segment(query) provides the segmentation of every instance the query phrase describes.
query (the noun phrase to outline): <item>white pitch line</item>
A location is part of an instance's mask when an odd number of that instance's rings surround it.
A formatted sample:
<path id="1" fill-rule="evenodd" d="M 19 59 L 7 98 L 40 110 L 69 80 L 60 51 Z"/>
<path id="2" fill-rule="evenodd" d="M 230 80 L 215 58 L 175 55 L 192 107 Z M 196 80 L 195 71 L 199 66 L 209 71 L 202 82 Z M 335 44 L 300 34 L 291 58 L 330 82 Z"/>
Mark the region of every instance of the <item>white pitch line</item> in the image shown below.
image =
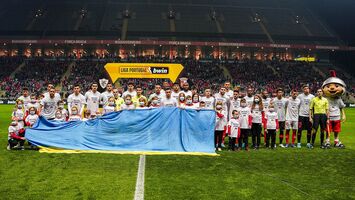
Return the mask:
<path id="1" fill-rule="evenodd" d="M 137 176 L 135 192 L 134 196 L 134 200 L 144 200 L 144 186 L 145 168 L 145 160 L 146 156 L 144 155 L 140 155 L 138 171 Z"/>

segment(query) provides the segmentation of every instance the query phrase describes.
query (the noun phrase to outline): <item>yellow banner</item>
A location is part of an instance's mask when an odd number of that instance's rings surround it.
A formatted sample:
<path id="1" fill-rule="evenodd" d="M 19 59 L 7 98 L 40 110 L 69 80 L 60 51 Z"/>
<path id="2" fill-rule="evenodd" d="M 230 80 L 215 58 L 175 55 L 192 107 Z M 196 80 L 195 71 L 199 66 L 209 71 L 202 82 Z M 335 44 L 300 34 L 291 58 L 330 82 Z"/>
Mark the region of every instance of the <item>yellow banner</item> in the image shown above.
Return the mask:
<path id="1" fill-rule="evenodd" d="M 65 153 L 69 154 L 88 153 L 98 153 L 117 154 L 123 154 L 142 155 L 186 155 L 205 156 L 220 156 L 219 154 L 215 153 L 195 152 L 169 152 L 149 151 L 120 151 L 100 150 L 77 150 L 61 149 L 45 147 L 39 147 L 39 152 L 42 153 Z"/>
<path id="2" fill-rule="evenodd" d="M 293 60 L 298 61 L 311 62 L 315 62 L 316 60 L 316 58 L 314 57 L 298 57 Z"/>
<path id="3" fill-rule="evenodd" d="M 104 67 L 108 73 L 113 83 L 120 78 L 169 78 L 173 82 L 175 82 L 177 78 L 183 69 L 183 67 L 181 64 L 169 63 L 107 63 Z"/>

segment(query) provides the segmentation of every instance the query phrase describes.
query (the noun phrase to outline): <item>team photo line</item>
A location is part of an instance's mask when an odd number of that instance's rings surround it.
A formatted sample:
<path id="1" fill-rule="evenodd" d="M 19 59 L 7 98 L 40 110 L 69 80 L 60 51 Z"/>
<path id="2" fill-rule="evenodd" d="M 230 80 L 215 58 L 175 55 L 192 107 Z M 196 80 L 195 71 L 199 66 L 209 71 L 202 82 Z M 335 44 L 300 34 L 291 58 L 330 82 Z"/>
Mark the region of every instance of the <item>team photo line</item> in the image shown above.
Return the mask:
<path id="1" fill-rule="evenodd" d="M 285 97 L 282 88 L 276 89 L 276 97 L 271 97 L 266 90 L 256 94 L 253 88 L 247 88 L 246 94 L 238 89 L 232 90 L 230 82 L 225 82 L 220 88 L 218 92 L 213 95 L 211 89 L 205 89 L 204 94 L 199 96 L 195 90 L 190 90 L 189 83 L 185 82 L 164 85 L 164 90 L 159 84 L 155 85 L 154 93 L 147 98 L 143 94 L 143 88 L 131 82 L 128 83 L 127 90 L 121 94 L 111 83 L 107 83 L 105 92 L 99 93 L 97 83 L 92 83 L 90 90 L 83 95 L 79 85 L 73 86 L 73 93 L 67 97 L 67 110 L 64 106 L 64 102 L 60 95 L 56 92 L 52 84 L 48 84 L 46 92 L 38 97 L 33 94 L 29 94 L 28 88 L 23 88 L 22 95 L 16 101 L 16 105 L 12 114 L 12 121 L 9 127 L 8 144 L 7 149 L 24 149 L 25 137 L 25 128 L 31 128 L 41 115 L 48 120 L 63 121 L 86 121 L 114 111 L 137 109 L 148 109 L 171 106 L 186 109 L 210 109 L 216 111 L 215 139 L 216 150 L 221 151 L 224 146 L 225 137 L 229 137 L 228 149 L 232 151 L 245 149 L 249 151 L 249 135 L 252 139 L 252 148 L 256 150 L 260 148 L 262 136 L 266 148 L 276 149 L 276 133 L 279 132 L 279 147 L 285 148 L 292 147 L 301 148 L 301 138 L 303 130 L 307 131 L 307 140 L 306 147 L 312 149 L 314 145 L 318 128 L 320 125 L 320 140 L 321 148 L 330 148 L 330 132 L 334 132 L 334 146 L 340 148 L 345 147 L 339 139 L 339 134 L 341 130 L 341 122 L 346 120 L 344 109 L 345 105 L 340 97 L 335 100 L 323 97 L 323 90 L 318 88 L 316 96 L 312 95 L 308 85 L 303 85 L 301 95 L 296 90 L 292 90 L 289 97 Z M 292 129 L 292 134 L 290 143 L 290 133 Z M 30 144 L 31 149 L 36 147 Z M 283 143 L 284 137 L 286 144 Z"/>

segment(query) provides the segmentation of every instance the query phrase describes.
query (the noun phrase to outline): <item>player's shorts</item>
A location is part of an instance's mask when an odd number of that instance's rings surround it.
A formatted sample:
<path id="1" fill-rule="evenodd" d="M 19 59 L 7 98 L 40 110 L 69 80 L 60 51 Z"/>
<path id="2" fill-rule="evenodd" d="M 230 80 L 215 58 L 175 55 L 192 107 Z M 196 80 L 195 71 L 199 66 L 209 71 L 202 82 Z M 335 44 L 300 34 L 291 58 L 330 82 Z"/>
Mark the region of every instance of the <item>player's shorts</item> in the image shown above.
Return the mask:
<path id="1" fill-rule="evenodd" d="M 280 131 L 284 131 L 285 129 L 285 121 L 280 121 L 278 122 L 279 124 L 279 129 Z"/>
<path id="2" fill-rule="evenodd" d="M 318 128 L 319 125 L 321 128 L 321 130 L 326 130 L 327 117 L 326 114 L 314 114 L 313 119 L 313 127 L 316 131 Z"/>
<path id="3" fill-rule="evenodd" d="M 329 121 L 329 131 L 332 132 L 337 132 L 337 133 L 341 132 L 341 120 L 333 120 Z"/>
<path id="4" fill-rule="evenodd" d="M 297 127 L 301 130 L 311 130 L 312 128 L 312 126 L 309 120 L 309 117 L 299 116 L 299 127 Z"/>
<path id="5" fill-rule="evenodd" d="M 298 130 L 298 121 L 286 121 L 285 126 L 286 130 L 290 130 L 290 129 L 294 130 Z"/>

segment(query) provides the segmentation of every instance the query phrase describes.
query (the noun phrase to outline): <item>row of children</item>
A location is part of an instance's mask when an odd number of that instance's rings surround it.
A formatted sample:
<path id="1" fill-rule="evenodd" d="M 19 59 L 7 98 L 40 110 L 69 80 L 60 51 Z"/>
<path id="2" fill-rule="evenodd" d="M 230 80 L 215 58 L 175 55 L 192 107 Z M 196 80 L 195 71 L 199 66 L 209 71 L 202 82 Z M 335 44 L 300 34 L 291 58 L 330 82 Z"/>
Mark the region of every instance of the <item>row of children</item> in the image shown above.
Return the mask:
<path id="1" fill-rule="evenodd" d="M 240 109 L 232 111 L 232 115 L 227 122 L 227 114 L 222 108 L 222 102 L 217 102 L 216 109 L 216 119 L 215 138 L 216 150 L 221 151 L 222 145 L 224 139 L 223 135 L 226 134 L 229 136 L 229 150 L 235 151 L 236 150 L 242 150 L 242 148 L 249 151 L 248 139 L 251 132 L 252 134 L 252 141 L 254 149 L 258 149 L 259 147 L 261 135 L 261 123 L 266 131 L 265 142 L 265 147 L 273 149 L 276 147 L 276 132 L 278 129 L 278 115 L 275 111 L 273 103 L 270 103 L 269 108 L 266 113 L 261 116 L 252 115 L 251 109 L 247 105 L 246 99 L 241 99 L 240 104 Z M 258 126 L 258 128 L 254 127 Z"/>

